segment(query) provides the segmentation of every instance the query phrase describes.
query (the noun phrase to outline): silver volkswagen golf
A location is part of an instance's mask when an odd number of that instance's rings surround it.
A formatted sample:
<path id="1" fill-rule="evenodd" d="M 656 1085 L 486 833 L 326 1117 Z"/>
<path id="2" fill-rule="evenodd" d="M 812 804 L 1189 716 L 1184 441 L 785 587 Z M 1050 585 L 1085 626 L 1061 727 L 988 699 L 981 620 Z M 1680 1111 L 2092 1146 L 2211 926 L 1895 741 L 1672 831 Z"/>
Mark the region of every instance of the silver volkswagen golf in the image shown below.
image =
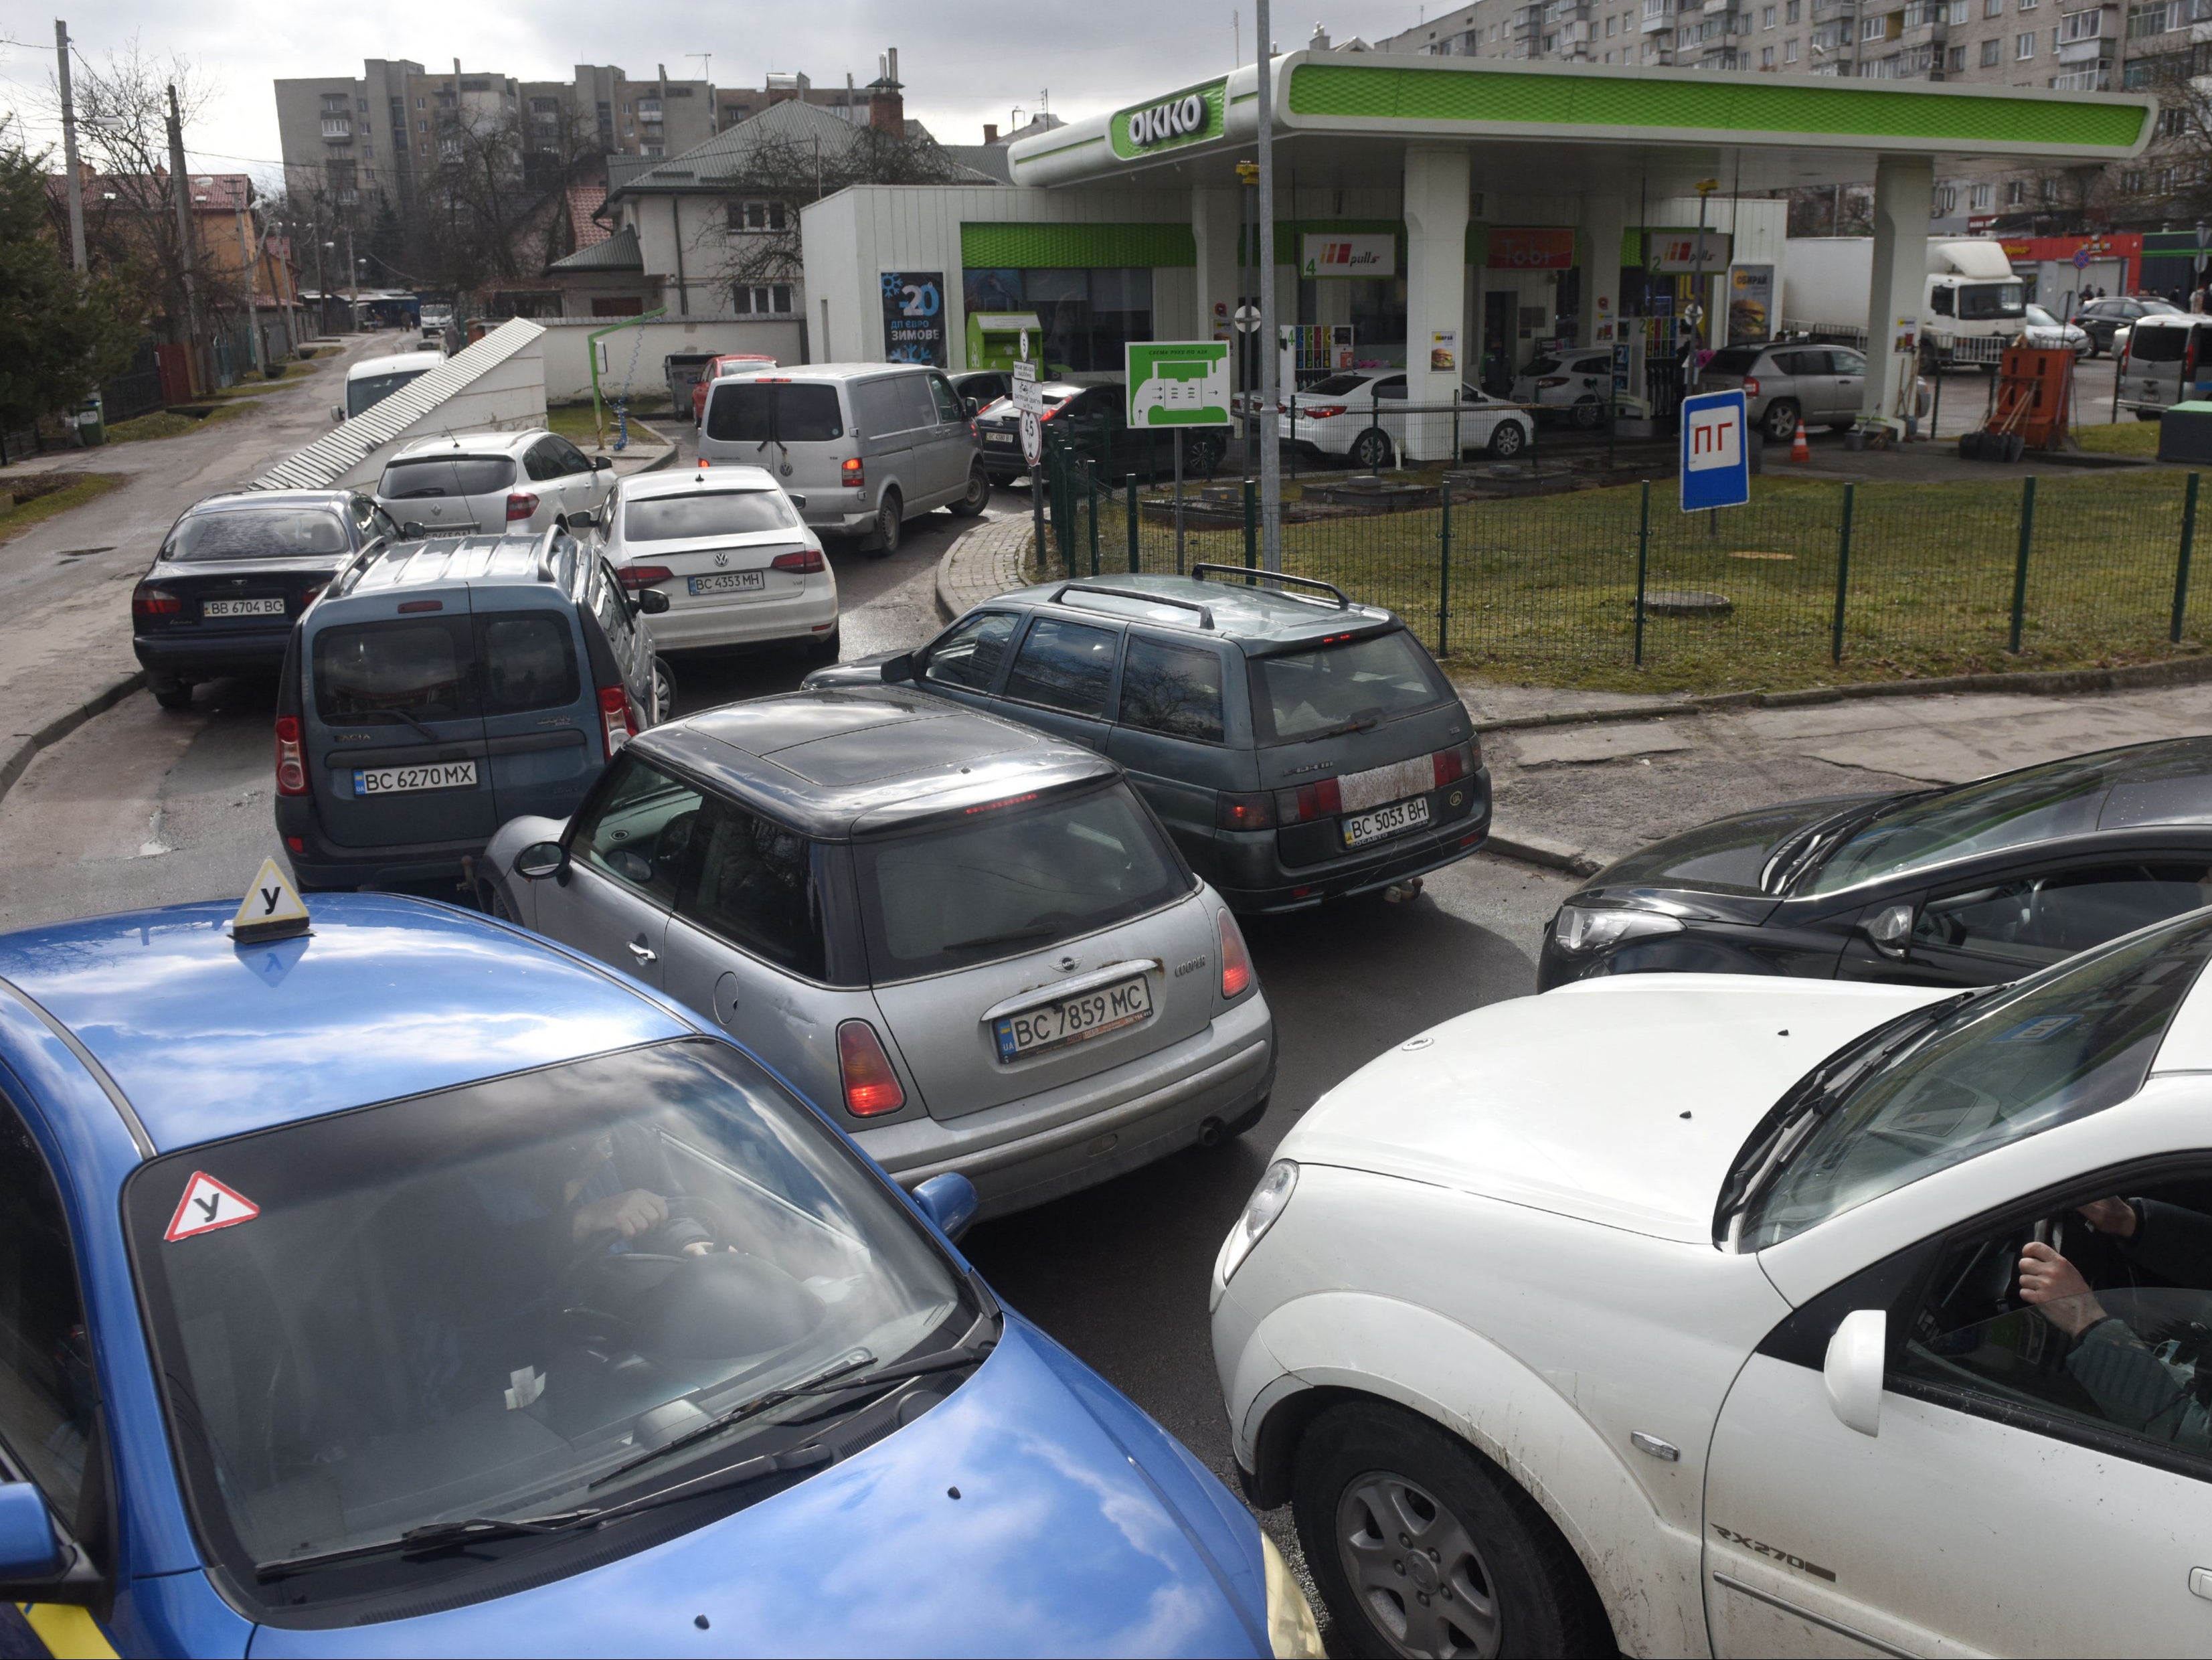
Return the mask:
<path id="1" fill-rule="evenodd" d="M 655 727 L 631 740 L 571 819 L 518 818 L 501 828 L 485 855 L 494 911 L 619 967 L 704 1013 L 828 1112 L 896 1177 L 909 1186 L 950 1170 L 969 1177 L 988 1215 L 1032 1206 L 1185 1147 L 1243 1134 L 1263 1116 L 1277 1065 L 1271 1015 L 1236 922 L 1218 894 L 1191 873 L 1152 812 L 1111 763 L 1078 745 L 900 687 L 799 692 L 732 705 Z"/>

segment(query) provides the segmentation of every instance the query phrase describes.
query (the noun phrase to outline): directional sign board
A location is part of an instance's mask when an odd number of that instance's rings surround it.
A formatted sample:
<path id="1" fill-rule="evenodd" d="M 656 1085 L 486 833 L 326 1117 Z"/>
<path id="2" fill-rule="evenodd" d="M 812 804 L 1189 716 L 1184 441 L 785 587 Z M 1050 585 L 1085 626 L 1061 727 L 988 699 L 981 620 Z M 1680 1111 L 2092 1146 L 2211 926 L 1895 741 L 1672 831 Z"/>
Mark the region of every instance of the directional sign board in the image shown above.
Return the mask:
<path id="1" fill-rule="evenodd" d="M 1127 421 L 1132 428 L 1207 427 L 1231 425 L 1230 347 L 1226 341 L 1128 343 L 1125 347 L 1128 403 Z"/>
<path id="2" fill-rule="evenodd" d="M 1681 403 L 1680 506 L 1686 513 L 1745 504 L 1749 499 L 1749 462 L 1746 399 L 1741 388 L 1688 396 Z"/>
<path id="3" fill-rule="evenodd" d="M 1029 414 L 1041 414 L 1044 406 L 1039 386 L 1036 364 L 1030 360 L 1015 362 L 1012 369 L 1012 398 L 1018 410 Z"/>

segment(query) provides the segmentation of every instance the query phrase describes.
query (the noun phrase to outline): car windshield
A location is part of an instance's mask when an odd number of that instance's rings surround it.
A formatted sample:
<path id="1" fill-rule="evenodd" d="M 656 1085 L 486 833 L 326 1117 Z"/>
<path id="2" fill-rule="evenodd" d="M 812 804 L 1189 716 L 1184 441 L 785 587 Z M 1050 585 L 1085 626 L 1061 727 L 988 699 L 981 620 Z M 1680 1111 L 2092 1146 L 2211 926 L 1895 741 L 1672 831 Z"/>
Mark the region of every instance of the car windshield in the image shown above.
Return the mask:
<path id="1" fill-rule="evenodd" d="M 2019 281 L 1988 283 L 1971 283 L 1961 285 L 1957 292 L 1957 315 L 1966 319 L 1987 319 L 2001 318 L 2019 318 L 2024 315 L 2025 286 Z"/>
<path id="2" fill-rule="evenodd" d="M 378 496 L 387 502 L 478 496 L 507 489 L 515 480 L 515 462 L 508 457 L 437 456 L 396 460 L 386 466 L 378 486 Z"/>
<path id="3" fill-rule="evenodd" d="M 1154 909 L 1184 895 L 1189 884 L 1156 825 L 1123 783 L 1077 797 L 1031 805 L 1029 797 L 965 811 L 957 818 L 913 834 L 854 843 L 862 914 L 872 973 L 878 982 L 940 973 L 1007 956 L 1038 951 Z"/>
<path id="4" fill-rule="evenodd" d="M 797 528 L 800 521 L 781 489 L 713 491 L 629 501 L 623 510 L 623 537 L 632 543 L 782 531 Z"/>
<path id="5" fill-rule="evenodd" d="M 1431 660 L 1407 630 L 1397 629 L 1382 634 L 1255 660 L 1255 705 L 1270 730 L 1266 742 L 1300 741 L 1432 707 L 1451 695 Z"/>
<path id="6" fill-rule="evenodd" d="M 344 554 L 351 546 L 344 526 L 333 513 L 314 508 L 292 509 L 235 509 L 194 514 L 179 522 L 161 556 L 179 561 L 216 561 L 275 558 L 293 556 L 325 556 Z"/>
<path id="7" fill-rule="evenodd" d="M 349 417 L 358 415 L 426 372 L 423 368 L 349 379 L 346 386 L 347 407 Z"/>
<path id="8" fill-rule="evenodd" d="M 2185 355 L 2190 330 L 2185 326 L 2160 325 L 2145 326 L 2131 330 L 2128 344 L 2128 356 L 2139 362 L 2164 362 L 2180 361 Z"/>
<path id="9" fill-rule="evenodd" d="M 2186 315 L 2182 308 L 2163 300 L 2144 299 L 2137 302 L 2145 314 L 2161 315 Z"/>
<path id="10" fill-rule="evenodd" d="M 265 1565 L 374 1546 L 444 1521 L 541 1516 L 617 1503 L 793 1438 L 781 1421 L 798 1413 L 820 1434 L 819 1395 L 700 1437 L 697 1451 L 645 1459 L 731 1408 L 836 1365 L 872 1367 L 957 1342 L 976 1316 L 952 1269 L 873 1173 L 763 1069 L 726 1044 L 696 1039 L 621 1051 L 291 1125 L 153 1160 L 131 1177 L 124 1206 L 173 1430 L 204 1536 L 249 1586 Z M 381 1561 L 378 1584 L 418 1596 L 426 1583 L 472 1566 L 450 1552 Z M 360 1590 L 356 1564 L 284 1576 L 283 1599 Z"/>
<path id="11" fill-rule="evenodd" d="M 2033 325 L 2043 328 L 2054 328 L 2058 326 L 2057 319 L 2049 311 L 2039 305 L 2031 302 L 2025 308 L 2026 319 Z"/>
<path id="12" fill-rule="evenodd" d="M 1366 374 L 1348 373 L 1333 374 L 1298 390 L 1304 394 L 1322 397 L 1340 397 L 1358 391 L 1374 377 Z"/>
<path id="13" fill-rule="evenodd" d="M 2200 913 L 2072 958 L 2030 979 L 1958 1002 L 1931 1025 L 1911 1030 L 1900 1049 L 1873 1066 L 1840 1097 L 1822 1099 L 1794 1141 L 1785 1137 L 1773 1177 L 1746 1208 L 1737 1248 L 1760 1250 L 1890 1191 L 2010 1142 L 2104 1110 L 2136 1093 L 2148 1072 L 2168 1025 L 2212 952 L 2212 914 Z"/>
<path id="14" fill-rule="evenodd" d="M 739 381 L 716 383 L 707 407 L 707 436 L 726 441 L 795 443 L 832 441 L 843 435 L 838 394 L 834 385 Z"/>

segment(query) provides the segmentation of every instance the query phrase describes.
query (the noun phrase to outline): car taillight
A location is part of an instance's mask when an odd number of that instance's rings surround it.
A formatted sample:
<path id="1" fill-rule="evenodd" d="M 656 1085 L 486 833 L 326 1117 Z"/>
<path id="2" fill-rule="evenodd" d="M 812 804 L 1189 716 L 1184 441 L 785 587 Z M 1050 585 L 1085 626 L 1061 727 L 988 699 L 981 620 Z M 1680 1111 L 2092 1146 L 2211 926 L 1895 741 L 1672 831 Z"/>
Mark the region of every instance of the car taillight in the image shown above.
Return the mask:
<path id="1" fill-rule="evenodd" d="M 1535 386 L 1540 389 L 1552 388 L 1568 385 L 1568 378 L 1564 376 L 1548 376 L 1536 380 Z"/>
<path id="2" fill-rule="evenodd" d="M 626 590 L 633 593 L 656 583 L 673 579 L 674 573 L 667 568 L 655 565 L 642 565 L 623 569 L 617 571 L 618 580 Z"/>
<path id="3" fill-rule="evenodd" d="M 639 730 L 629 708 L 629 701 L 623 687 L 617 685 L 599 688 L 598 696 L 602 714 L 605 757 L 611 760 L 622 745 Z"/>
<path id="4" fill-rule="evenodd" d="M 1253 830 L 1272 828 L 1275 822 L 1274 802 L 1266 793 L 1249 794 L 1223 792 L 1218 799 L 1217 823 L 1220 829 Z"/>
<path id="5" fill-rule="evenodd" d="M 865 470 L 860 458 L 854 457 L 842 459 L 840 467 L 841 487 L 848 489 L 865 489 Z"/>
<path id="6" fill-rule="evenodd" d="M 1297 412 L 1311 419 L 1321 420 L 1339 417 L 1346 412 L 1346 406 L 1340 404 L 1325 404 L 1308 407 Z"/>
<path id="7" fill-rule="evenodd" d="M 837 1033 L 841 1080 L 846 1110 L 854 1116 L 874 1116 L 898 1110 L 907 1101 L 890 1061 L 872 1025 L 865 1020 L 849 1019 L 840 1024 Z"/>
<path id="8" fill-rule="evenodd" d="M 181 599 L 176 595 L 143 581 L 135 589 L 131 601 L 133 617 L 173 616 L 180 614 L 183 608 Z"/>
<path id="9" fill-rule="evenodd" d="M 301 744 L 301 728 L 298 717 L 285 715 L 277 717 L 275 725 L 275 757 L 276 785 L 279 794 L 292 797 L 305 796 L 309 793 Z"/>
<path id="10" fill-rule="evenodd" d="M 300 603 L 301 608 L 303 611 L 316 600 L 328 583 L 321 583 L 308 587 L 302 590 Z"/>
<path id="11" fill-rule="evenodd" d="M 1246 944 L 1232 915 L 1225 909 L 1217 914 L 1220 961 L 1220 991 L 1224 1000 L 1232 1000 L 1244 994 L 1254 983 L 1254 970 Z"/>
<path id="12" fill-rule="evenodd" d="M 1747 398 L 1756 398 L 1760 395 L 1760 383 L 1755 376 L 1746 376 L 1742 380 L 1741 388 Z"/>
<path id="13" fill-rule="evenodd" d="M 1434 752 L 1431 757 L 1435 787 L 1442 787 L 1471 775 L 1480 763 L 1479 740 Z"/>
<path id="14" fill-rule="evenodd" d="M 818 549 L 809 549 L 775 556 L 770 562 L 770 569 L 804 574 L 822 572 L 825 568 L 823 556 Z"/>
<path id="15" fill-rule="evenodd" d="M 1274 793 L 1279 818 L 1285 824 L 1299 823 L 1338 816 L 1343 812 L 1339 781 L 1331 778 Z"/>
<path id="16" fill-rule="evenodd" d="M 506 503 L 506 520 L 510 523 L 529 520 L 538 508 L 538 497 L 532 493 L 510 492 Z"/>

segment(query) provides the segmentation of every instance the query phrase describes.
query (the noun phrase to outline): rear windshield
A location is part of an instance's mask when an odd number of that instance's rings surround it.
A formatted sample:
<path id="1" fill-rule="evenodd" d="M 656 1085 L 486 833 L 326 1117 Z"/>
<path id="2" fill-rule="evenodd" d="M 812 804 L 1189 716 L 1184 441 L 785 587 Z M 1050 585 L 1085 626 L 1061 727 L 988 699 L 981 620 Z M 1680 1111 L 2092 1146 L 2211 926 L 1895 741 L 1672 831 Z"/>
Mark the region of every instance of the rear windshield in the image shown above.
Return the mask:
<path id="1" fill-rule="evenodd" d="M 2131 331 L 2128 346 L 2128 355 L 2136 361 L 2157 362 L 2179 362 L 2185 355 L 2189 331 L 2186 326 L 2137 326 Z"/>
<path id="2" fill-rule="evenodd" d="M 1332 375 L 1301 389 L 1304 392 L 1325 396 L 1343 396 L 1357 391 L 1372 377 L 1364 374 L 1340 374 Z"/>
<path id="3" fill-rule="evenodd" d="M 1450 696 L 1449 690 L 1427 654 L 1406 630 L 1398 630 L 1304 652 L 1255 660 L 1255 707 L 1272 727 L 1272 742 L 1299 741 L 1433 706 Z"/>
<path id="4" fill-rule="evenodd" d="M 1716 352 L 1707 362 L 1707 371 L 1711 374 L 1735 375 L 1749 374 L 1766 347 L 1763 346 L 1732 347 Z"/>
<path id="5" fill-rule="evenodd" d="M 428 371 L 423 368 L 349 380 L 346 386 L 348 416 L 357 416 Z"/>
<path id="6" fill-rule="evenodd" d="M 394 461 L 386 468 L 377 490 L 380 496 L 387 501 L 484 495 L 507 489 L 514 483 L 515 462 L 508 457 L 438 457 Z"/>
<path id="7" fill-rule="evenodd" d="M 707 435 L 712 439 L 731 441 L 820 442 L 842 437 L 843 429 L 836 390 L 832 386 L 780 383 L 743 382 L 715 385 L 707 410 Z"/>
<path id="8" fill-rule="evenodd" d="M 860 897 L 872 971 L 878 982 L 925 976 L 1036 950 L 1139 915 L 1182 897 L 1189 885 L 1171 849 L 1125 783 L 1100 791 L 1025 809 L 1018 804 L 975 812 L 912 836 L 855 844 Z"/>
<path id="9" fill-rule="evenodd" d="M 465 620 L 441 618 L 328 628 L 317 635 L 313 653 L 313 676 L 317 713 L 325 722 L 353 721 L 373 711 L 392 710 L 424 721 L 450 720 L 471 714 L 468 682 L 469 657 Z"/>
<path id="10" fill-rule="evenodd" d="M 1528 365 L 1523 374 L 1533 375 L 1544 375 L 1558 373 L 1560 368 L 1559 361 L 1555 358 L 1547 356 L 1535 359 Z"/>
<path id="11" fill-rule="evenodd" d="M 255 509 L 201 514 L 184 520 L 177 527 L 163 557 L 185 561 L 244 560 L 301 556 L 329 556 L 347 553 L 351 544 L 338 517 L 319 509 Z"/>
<path id="12" fill-rule="evenodd" d="M 797 527 L 800 522 L 782 491 L 773 489 L 717 492 L 632 501 L 624 508 L 623 536 L 631 543 L 784 530 Z"/>

